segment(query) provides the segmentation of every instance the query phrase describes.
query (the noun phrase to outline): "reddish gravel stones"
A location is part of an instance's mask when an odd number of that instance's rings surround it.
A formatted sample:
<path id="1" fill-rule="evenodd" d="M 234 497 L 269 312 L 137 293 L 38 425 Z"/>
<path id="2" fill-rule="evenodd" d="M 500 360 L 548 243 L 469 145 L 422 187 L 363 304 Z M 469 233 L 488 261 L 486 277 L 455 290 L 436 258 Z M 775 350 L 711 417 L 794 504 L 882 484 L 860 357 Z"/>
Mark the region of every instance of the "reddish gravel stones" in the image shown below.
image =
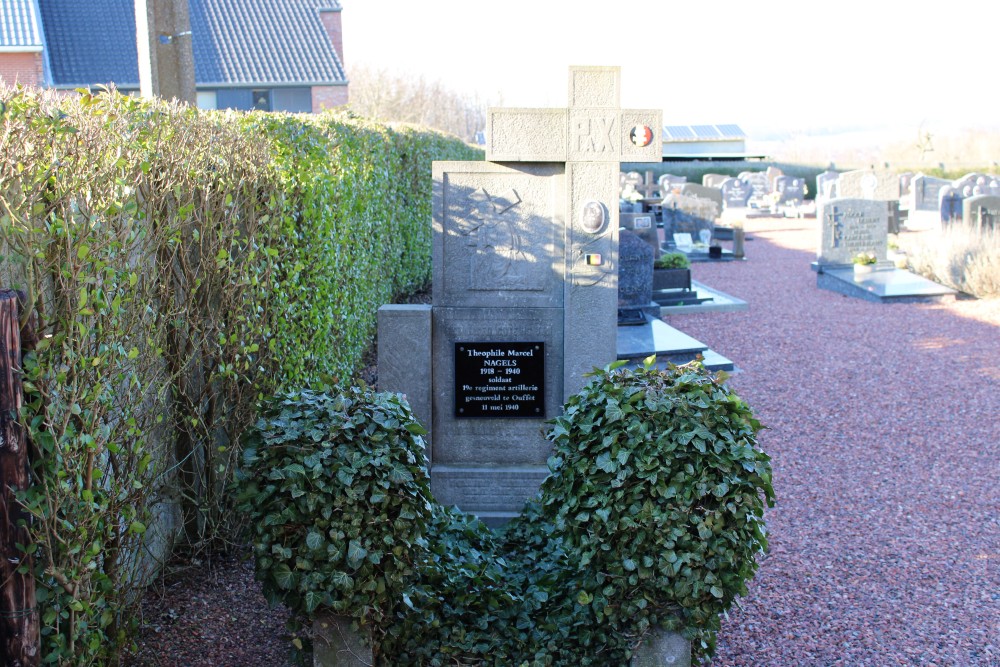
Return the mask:
<path id="1" fill-rule="evenodd" d="M 724 619 L 713 667 L 891 666 L 996 667 L 1000 659 L 1000 300 L 926 304 L 874 304 L 818 289 L 809 265 L 815 256 L 815 221 L 751 221 L 746 263 L 694 264 L 693 278 L 748 301 L 748 311 L 668 317 L 669 323 L 735 361 L 740 371 L 730 381 L 768 427 L 758 438 L 773 459 L 777 506 L 767 514 L 772 544 L 746 599 Z M 134 664 L 230 667 L 285 665 L 283 613 L 267 609 L 247 563 L 189 576 L 162 597 L 147 596 L 142 658 Z"/>
<path id="2" fill-rule="evenodd" d="M 1000 665 L 1000 301 L 958 301 L 948 304 L 876 304 L 817 289 L 809 264 L 815 257 L 816 222 L 770 220 L 748 225 L 747 263 L 695 264 L 693 278 L 749 302 L 747 312 L 670 316 L 669 323 L 735 361 L 739 371 L 730 382 L 769 428 L 758 439 L 773 459 L 777 506 L 767 514 L 772 545 L 745 601 L 724 620 L 714 666 L 805 665 Z"/>

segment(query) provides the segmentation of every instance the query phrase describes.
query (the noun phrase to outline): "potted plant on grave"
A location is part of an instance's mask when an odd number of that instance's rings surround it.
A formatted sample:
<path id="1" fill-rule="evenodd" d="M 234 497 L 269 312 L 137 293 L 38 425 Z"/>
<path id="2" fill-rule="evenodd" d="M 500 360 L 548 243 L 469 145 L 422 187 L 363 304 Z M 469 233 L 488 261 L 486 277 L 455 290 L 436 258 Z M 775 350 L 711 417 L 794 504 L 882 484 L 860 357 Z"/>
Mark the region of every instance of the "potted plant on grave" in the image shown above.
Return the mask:
<path id="1" fill-rule="evenodd" d="M 657 291 L 671 289 L 691 289 L 691 283 L 690 260 L 684 253 L 676 252 L 662 254 L 654 263 L 653 280 L 652 290 Z"/>
<path id="2" fill-rule="evenodd" d="M 865 252 L 859 253 L 852 258 L 852 262 L 854 266 L 854 270 L 855 274 L 865 274 L 874 271 L 877 259 L 874 253 L 869 251 L 870 252 Z"/>

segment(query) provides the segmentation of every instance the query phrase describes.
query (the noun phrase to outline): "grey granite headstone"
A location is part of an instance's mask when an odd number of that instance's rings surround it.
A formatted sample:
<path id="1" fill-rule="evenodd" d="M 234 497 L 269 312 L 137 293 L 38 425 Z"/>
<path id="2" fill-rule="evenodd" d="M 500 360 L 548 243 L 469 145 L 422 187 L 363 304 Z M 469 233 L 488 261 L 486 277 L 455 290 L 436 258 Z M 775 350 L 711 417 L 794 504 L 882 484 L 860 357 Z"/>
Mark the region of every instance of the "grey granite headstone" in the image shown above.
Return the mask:
<path id="1" fill-rule="evenodd" d="M 430 340 L 430 371 L 386 371 L 392 386 L 380 384 L 380 389 L 431 397 L 430 471 L 435 498 L 497 524 L 516 514 L 545 478 L 551 446 L 542 435 L 545 421 L 557 415 L 564 401 L 586 383 L 585 374 L 617 357 L 619 191 L 621 162 L 660 162 L 661 111 L 619 108 L 620 70 L 612 67 L 574 67 L 570 68 L 569 107 L 561 109 L 489 109 L 487 116 L 486 162 L 435 162 L 433 169 L 433 307 L 420 333 L 394 336 L 379 329 L 380 365 L 384 348 Z M 394 365 L 406 365 L 409 348 L 386 353 Z"/>
<path id="2" fill-rule="evenodd" d="M 780 176 L 775 181 L 775 191 L 779 194 L 778 204 L 802 204 L 805 194 L 805 182 L 803 178 L 784 176 Z"/>
<path id="3" fill-rule="evenodd" d="M 649 306 L 652 299 L 652 280 L 654 257 L 653 249 L 636 235 L 626 230 L 620 231 L 619 248 L 618 309 L 640 309 Z"/>
<path id="4" fill-rule="evenodd" d="M 778 178 L 784 175 L 784 172 L 780 168 L 773 166 L 768 166 L 765 172 L 767 179 L 769 192 L 773 192 L 776 191 L 776 183 Z"/>
<path id="5" fill-rule="evenodd" d="M 911 188 L 914 175 L 912 172 L 903 172 L 898 175 L 899 179 L 900 193 L 901 198 L 911 195 Z"/>
<path id="6" fill-rule="evenodd" d="M 968 226 L 981 229 L 989 228 L 994 230 L 998 228 L 997 222 L 1000 217 L 1000 196 L 992 195 L 981 195 L 968 198 L 963 201 L 963 219 Z"/>
<path id="7" fill-rule="evenodd" d="M 702 185 L 708 187 L 719 188 L 723 182 L 727 180 L 730 176 L 721 174 L 707 173 L 702 176 Z"/>
<path id="8" fill-rule="evenodd" d="M 753 192 L 750 199 L 760 200 L 771 192 L 767 174 L 764 172 L 740 172 L 738 178 L 749 184 Z"/>
<path id="9" fill-rule="evenodd" d="M 620 184 L 623 186 L 628 184 L 634 186 L 639 185 L 643 183 L 643 175 L 636 171 L 631 171 L 627 172 L 620 172 Z"/>
<path id="10" fill-rule="evenodd" d="M 680 194 L 687 196 L 710 200 L 716 204 L 720 213 L 723 207 L 723 197 L 721 189 L 707 186 L 690 183 L 685 183 L 680 190 Z"/>
<path id="11" fill-rule="evenodd" d="M 865 199 L 852 199 L 838 198 L 825 201 L 819 213 L 821 223 L 819 248 L 817 255 L 817 262 L 821 267 L 844 266 L 851 264 L 854 257 L 861 253 L 873 253 L 879 263 L 887 261 L 888 239 L 887 233 L 888 221 L 888 213 L 884 202 Z"/>
<path id="12" fill-rule="evenodd" d="M 816 180 L 816 197 L 819 199 L 829 199 L 837 197 L 836 184 L 840 174 L 835 171 L 827 170 L 817 175 Z"/>
<path id="13" fill-rule="evenodd" d="M 643 213 L 620 213 L 620 227 L 631 232 L 640 238 L 650 246 L 654 253 L 654 257 L 660 255 L 660 245 L 658 229 L 652 212 L 647 212 Z"/>
<path id="14" fill-rule="evenodd" d="M 974 194 L 985 194 L 988 189 L 988 183 L 991 177 L 981 172 L 972 172 L 952 182 L 952 187 L 966 196 L 971 196 Z M 977 187 L 980 191 L 976 192 Z"/>
<path id="15" fill-rule="evenodd" d="M 687 182 L 686 177 L 669 174 L 661 174 L 658 179 L 658 183 L 661 188 L 661 192 L 665 195 L 673 191 L 679 191 L 680 187 Z"/>
<path id="16" fill-rule="evenodd" d="M 754 191 L 747 182 L 737 178 L 729 178 L 721 184 L 720 188 L 723 195 L 723 203 L 725 208 L 745 208 L 748 204 L 748 202 Z"/>
<path id="17" fill-rule="evenodd" d="M 839 198 L 857 198 L 883 201 L 898 200 L 900 196 L 899 179 L 894 173 L 884 170 L 863 169 L 841 173 L 838 179 L 837 194 Z"/>
<path id="18" fill-rule="evenodd" d="M 911 181 L 911 195 L 912 199 L 911 210 L 918 211 L 940 211 L 940 192 L 943 187 L 950 186 L 950 181 L 921 174 L 917 174 Z"/>

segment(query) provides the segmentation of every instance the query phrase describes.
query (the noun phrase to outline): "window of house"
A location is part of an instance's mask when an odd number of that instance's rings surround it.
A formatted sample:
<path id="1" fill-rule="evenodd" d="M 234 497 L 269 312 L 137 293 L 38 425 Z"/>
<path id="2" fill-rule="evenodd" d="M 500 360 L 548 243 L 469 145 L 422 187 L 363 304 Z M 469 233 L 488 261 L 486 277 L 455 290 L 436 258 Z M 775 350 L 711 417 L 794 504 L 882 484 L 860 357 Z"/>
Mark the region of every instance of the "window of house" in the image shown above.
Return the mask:
<path id="1" fill-rule="evenodd" d="M 268 111 L 272 110 L 271 95 L 271 91 L 267 89 L 252 90 L 253 108 L 257 110 Z"/>

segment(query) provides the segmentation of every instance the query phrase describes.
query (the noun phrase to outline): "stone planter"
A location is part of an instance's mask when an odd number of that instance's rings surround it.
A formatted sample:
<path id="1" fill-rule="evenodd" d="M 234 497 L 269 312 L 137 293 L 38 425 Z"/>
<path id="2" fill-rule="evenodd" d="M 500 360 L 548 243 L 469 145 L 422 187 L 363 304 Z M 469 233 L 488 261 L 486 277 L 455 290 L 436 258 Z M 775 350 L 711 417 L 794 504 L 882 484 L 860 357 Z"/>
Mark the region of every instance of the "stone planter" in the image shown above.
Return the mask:
<path id="1" fill-rule="evenodd" d="M 346 616 L 330 614 L 319 614 L 313 622 L 313 667 L 370 667 L 374 664 L 371 648 L 364 643 L 360 635 L 351 628 L 352 619 Z"/>
<path id="2" fill-rule="evenodd" d="M 875 271 L 876 264 L 854 264 L 853 267 L 855 275 L 865 275 L 870 274 Z"/>
<path id="3" fill-rule="evenodd" d="M 685 289 L 689 290 L 691 287 L 691 273 L 690 268 L 684 268 L 680 269 L 654 269 L 653 274 L 653 282 L 652 289 L 655 291 L 671 289 Z"/>
<path id="4" fill-rule="evenodd" d="M 691 667 L 691 643 L 679 633 L 658 628 L 650 629 L 645 639 L 631 659 L 630 667 Z"/>

